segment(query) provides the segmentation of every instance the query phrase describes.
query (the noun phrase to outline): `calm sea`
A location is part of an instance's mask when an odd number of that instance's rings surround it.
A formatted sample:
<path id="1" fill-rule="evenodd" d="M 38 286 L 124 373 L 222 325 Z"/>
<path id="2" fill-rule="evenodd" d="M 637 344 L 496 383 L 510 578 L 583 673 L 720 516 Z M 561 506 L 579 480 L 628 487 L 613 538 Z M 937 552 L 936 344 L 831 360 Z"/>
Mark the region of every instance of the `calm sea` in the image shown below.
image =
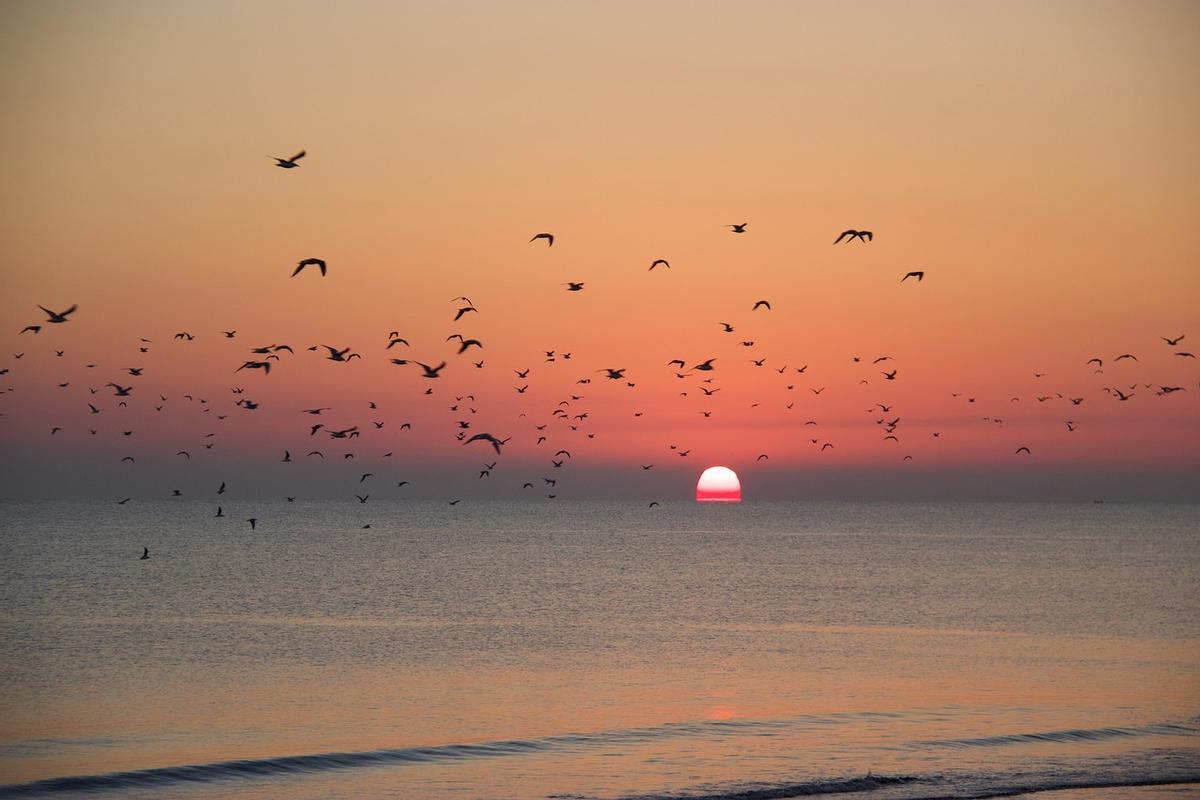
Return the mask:
<path id="1" fill-rule="evenodd" d="M 754 800 L 825 794 L 876 799 L 990 797 L 1057 788 L 1064 798 L 1196 797 L 1200 764 L 1200 506 L 1094 504 L 745 504 L 738 506 L 609 503 L 361 504 L 231 500 L 218 520 L 215 502 L 6 504 L 0 511 L 0 797 L 73 796 L 264 798 L 732 798 Z"/>

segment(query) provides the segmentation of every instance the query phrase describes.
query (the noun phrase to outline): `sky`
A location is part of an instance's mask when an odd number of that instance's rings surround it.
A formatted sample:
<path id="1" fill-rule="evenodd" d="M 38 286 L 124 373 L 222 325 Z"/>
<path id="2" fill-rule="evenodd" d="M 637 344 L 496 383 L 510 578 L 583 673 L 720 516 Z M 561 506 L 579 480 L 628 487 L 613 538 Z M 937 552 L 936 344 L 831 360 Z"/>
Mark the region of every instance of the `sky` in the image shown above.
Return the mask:
<path id="1" fill-rule="evenodd" d="M 1200 352 L 1200 47 L 1200 7 L 1190 2 L 305 3 L 7 2 L 0 8 L 1 177 L 0 236 L 6 244 L 0 295 L 0 497 L 208 497 L 213 481 L 230 480 L 242 493 L 350 499 L 364 471 L 377 474 L 376 498 L 686 499 L 705 466 L 734 467 L 749 499 L 1195 499 L 1200 496 L 1200 363 L 1177 352 Z M 289 344 L 269 373 L 234 370 L 267 344 Z M 455 437 L 461 431 L 511 438 L 501 454 Z M 350 441 L 308 434 L 315 423 L 363 431 Z M 346 364 L 306 348 L 328 344 L 363 356 Z M 66 324 L 48 324 L 39 308 L 76 305 Z M 307 257 L 326 259 L 328 274 L 290 272 Z M 844 229 L 872 230 L 871 242 L 832 243 Z M 424 379 L 413 362 L 449 363 L 437 380 Z M 272 158 L 304 150 L 298 169 L 277 169 Z M 455 332 L 484 345 L 456 356 Z M 454 322 L 463 295 L 478 309 Z M 714 357 L 713 372 L 678 371 Z M 109 383 L 136 387 L 128 398 L 115 397 Z M 387 349 L 391 330 L 409 342 Z"/>

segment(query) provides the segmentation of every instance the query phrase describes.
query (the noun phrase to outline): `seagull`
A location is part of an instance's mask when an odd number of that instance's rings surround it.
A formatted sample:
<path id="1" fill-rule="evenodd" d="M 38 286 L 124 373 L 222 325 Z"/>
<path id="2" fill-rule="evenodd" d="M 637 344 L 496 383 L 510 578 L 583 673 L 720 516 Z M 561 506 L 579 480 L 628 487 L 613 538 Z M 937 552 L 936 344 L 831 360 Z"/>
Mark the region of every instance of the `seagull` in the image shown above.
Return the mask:
<path id="1" fill-rule="evenodd" d="M 252 531 L 256 529 L 257 518 L 249 518 L 246 520 L 250 525 Z"/>
<path id="2" fill-rule="evenodd" d="M 426 378 L 435 379 L 439 377 L 439 372 L 446 366 L 446 362 L 442 361 L 437 367 L 431 367 L 421 362 L 414 362 L 424 370 L 422 377 Z"/>
<path id="3" fill-rule="evenodd" d="M 760 307 L 765 307 L 769 312 L 771 309 L 771 304 L 766 300 L 760 300 L 755 302 L 752 308 L 752 311 L 756 311 Z"/>
<path id="4" fill-rule="evenodd" d="M 268 156 L 277 162 L 275 166 L 286 169 L 291 169 L 299 166 L 296 162 L 307 154 L 305 150 L 301 150 L 300 152 L 287 159 L 272 156 Z"/>
<path id="5" fill-rule="evenodd" d="M 1023 450 L 1027 454 L 1031 454 L 1030 448 L 1023 446 L 1018 448 L 1015 452 L 1015 454 L 1020 454 Z"/>
<path id="6" fill-rule="evenodd" d="M 64 311 L 60 312 L 55 312 L 41 305 L 37 306 L 48 315 L 46 322 L 55 324 L 68 322 L 67 316 L 73 313 L 77 310 L 77 305 L 73 305 Z"/>
<path id="7" fill-rule="evenodd" d="M 1139 361 L 1137 357 L 1129 353 L 1125 353 L 1116 357 L 1113 361 L 1117 361 L 1125 359 L 1131 359 L 1135 361 Z"/>
<path id="8" fill-rule="evenodd" d="M 1184 339 L 1186 335 L 1180 335 L 1173 339 L 1165 337 L 1159 337 L 1171 347 L 1177 346 L 1180 341 Z"/>
<path id="9" fill-rule="evenodd" d="M 501 454 L 501 447 L 509 441 L 507 438 L 502 440 L 488 433 L 479 433 L 471 437 L 464 442 L 464 445 L 480 440 L 490 442 L 497 454 Z"/>
<path id="10" fill-rule="evenodd" d="M 749 223 L 742 223 L 740 224 L 731 224 L 724 226 L 731 228 L 732 233 L 740 234 L 746 232 L 746 227 Z"/>
<path id="11" fill-rule="evenodd" d="M 543 232 L 535 234 L 528 242 L 533 242 L 539 239 L 546 239 L 548 247 L 552 247 L 554 242 L 554 235 L 552 234 Z"/>
<path id="12" fill-rule="evenodd" d="M 901 282 L 903 282 L 911 277 L 915 277 L 918 282 L 922 281 L 925 273 L 922 271 L 912 271 L 907 273 L 902 279 Z"/>
<path id="13" fill-rule="evenodd" d="M 666 260 L 662 259 L 655 259 L 651 264 L 648 271 L 651 271 L 660 264 L 670 269 L 670 264 Z"/>
<path id="14" fill-rule="evenodd" d="M 691 370 L 708 371 L 712 371 L 716 368 L 712 367 L 712 362 L 715 361 L 715 356 L 692 367 Z"/>
<path id="15" fill-rule="evenodd" d="M 567 291 L 575 292 L 580 291 L 584 288 L 584 282 L 569 282 L 564 285 L 568 286 Z"/>
<path id="16" fill-rule="evenodd" d="M 35 334 L 35 335 L 39 333 L 41 329 L 41 325 L 29 325 L 21 330 L 20 334 L 31 332 Z"/>
<path id="17" fill-rule="evenodd" d="M 466 306 L 468 307 L 463 307 L 458 310 L 454 318 L 454 321 L 458 321 L 464 314 L 471 312 L 476 312 L 479 310 L 471 306 Z"/>
<path id="18" fill-rule="evenodd" d="M 330 361 L 347 362 L 353 358 L 357 357 L 361 359 L 360 355 L 356 353 L 351 353 L 351 347 L 340 350 L 328 345 L 320 345 L 329 351 L 329 355 L 325 357 Z"/>
<path id="19" fill-rule="evenodd" d="M 148 547 L 144 546 L 143 550 L 143 554 L 141 556 L 139 560 L 149 560 L 149 554 Z"/>
<path id="20" fill-rule="evenodd" d="M 326 276 L 327 264 L 323 259 L 317 258 L 307 258 L 298 262 L 297 266 L 290 277 L 296 277 L 306 266 L 317 266 L 322 277 Z"/>
<path id="21" fill-rule="evenodd" d="M 873 235 L 871 231 L 862 230 L 862 231 L 850 229 L 843 231 L 835 241 L 835 245 L 848 237 L 847 241 L 851 241 L 855 239 L 865 242 L 871 241 Z"/>

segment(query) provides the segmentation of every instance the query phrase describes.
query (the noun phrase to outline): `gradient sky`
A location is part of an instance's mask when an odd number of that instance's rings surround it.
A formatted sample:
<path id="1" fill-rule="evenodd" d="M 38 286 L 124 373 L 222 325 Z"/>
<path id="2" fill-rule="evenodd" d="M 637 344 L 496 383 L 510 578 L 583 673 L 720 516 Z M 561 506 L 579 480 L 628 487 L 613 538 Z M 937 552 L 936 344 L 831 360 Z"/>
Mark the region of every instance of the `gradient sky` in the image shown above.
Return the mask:
<path id="1" fill-rule="evenodd" d="M 6 496 L 147 496 L 234 476 L 245 493 L 347 496 L 361 471 L 412 481 L 419 497 L 522 497 L 522 481 L 559 477 L 559 495 L 685 499 L 703 467 L 725 463 L 741 473 L 746 497 L 1075 497 L 1194 499 L 1200 492 L 1200 365 L 1175 350 L 1200 352 L 1200 8 L 1194 2 L 798 3 L 255 3 L 9 2 L 0 7 L 0 83 L 4 105 L 0 231 L 7 250 L 3 265 L 0 435 Z M 513 440 L 490 479 L 476 478 L 491 449 L 454 441 L 457 420 Z M 293 345 L 271 374 L 233 372 L 254 345 Z M 713 397 L 702 396 L 700 374 L 677 380 L 666 361 L 713 358 Z M 308 436 L 308 423 L 369 427 L 350 445 Z M 354 348 L 363 360 L 334 364 L 303 348 L 321 343 Z M 19 336 L 20 329 L 77 302 L 72 322 Z M 387 357 L 451 364 L 432 382 Z M 458 358 L 444 338 L 455 331 L 484 341 L 484 349 Z M 576 432 L 548 415 L 574 392 L 570 413 L 589 413 Z M 287 277 L 298 259 L 326 258 L 330 275 Z M 844 228 L 872 229 L 874 242 L 830 245 Z M 269 157 L 309 151 L 298 170 L 276 170 Z M 319 446 L 332 463 L 276 464 Z M 480 311 L 454 324 L 455 295 L 468 295 Z M 137 387 L 126 409 L 102 385 L 109 381 Z M 1122 404 L 1101 389 L 1137 384 L 1135 398 Z M 632 389 L 595 371 L 626 367 Z M 556 234 L 554 248 L 526 241 L 539 230 Z M 562 470 L 548 463 L 560 446 L 574 455 Z M 899 417 L 895 443 L 875 420 Z M 383 352 L 391 329 L 412 343 Z M 253 413 L 232 406 L 238 396 L 261 403 Z M 885 354 L 895 382 L 869 361 Z M 298 410 L 331 405 L 319 420 Z M 544 362 L 550 348 L 573 358 Z M 744 236 L 722 226 L 749 221 Z M 1187 334 L 1177 349 L 1159 339 Z M 898 280 L 918 268 L 925 282 Z M 1103 375 L 1084 362 L 1104 358 Z"/>

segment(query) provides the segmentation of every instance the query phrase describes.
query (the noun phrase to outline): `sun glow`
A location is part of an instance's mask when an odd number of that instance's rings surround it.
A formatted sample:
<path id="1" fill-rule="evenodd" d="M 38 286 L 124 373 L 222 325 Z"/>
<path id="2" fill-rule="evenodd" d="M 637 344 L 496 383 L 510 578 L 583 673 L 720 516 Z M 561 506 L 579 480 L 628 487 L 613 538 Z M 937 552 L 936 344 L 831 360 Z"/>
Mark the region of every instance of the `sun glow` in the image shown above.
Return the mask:
<path id="1" fill-rule="evenodd" d="M 724 466 L 714 466 L 704 470 L 697 483 L 696 496 L 697 502 L 741 502 L 741 488 L 739 479 L 734 471 Z"/>

